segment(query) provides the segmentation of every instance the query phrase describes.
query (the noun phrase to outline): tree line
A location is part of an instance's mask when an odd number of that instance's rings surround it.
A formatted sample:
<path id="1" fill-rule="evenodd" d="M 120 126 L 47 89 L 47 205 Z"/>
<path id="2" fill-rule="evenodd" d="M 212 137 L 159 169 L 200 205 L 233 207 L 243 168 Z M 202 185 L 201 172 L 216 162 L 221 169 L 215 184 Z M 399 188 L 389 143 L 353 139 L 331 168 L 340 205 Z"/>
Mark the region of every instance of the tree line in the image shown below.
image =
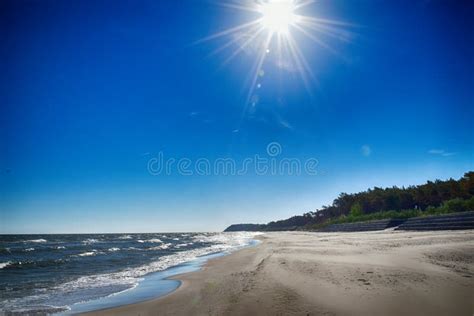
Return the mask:
<path id="1" fill-rule="evenodd" d="M 451 179 L 444 181 L 439 180 L 431 181 L 421 185 L 405 187 L 399 187 L 395 186 L 388 188 L 375 187 L 366 191 L 352 194 L 342 193 L 328 206 L 324 206 L 320 209 L 291 217 L 285 220 L 273 221 L 267 224 L 242 224 L 230 226 L 226 231 L 239 230 L 289 230 L 316 227 L 346 216 L 362 216 L 368 214 L 390 211 L 411 211 L 416 210 L 417 214 L 428 213 L 433 213 L 434 208 L 447 209 L 445 212 L 473 210 L 474 192 L 474 172 L 470 171 L 458 180 Z M 448 209 L 455 204 L 455 209 Z"/>

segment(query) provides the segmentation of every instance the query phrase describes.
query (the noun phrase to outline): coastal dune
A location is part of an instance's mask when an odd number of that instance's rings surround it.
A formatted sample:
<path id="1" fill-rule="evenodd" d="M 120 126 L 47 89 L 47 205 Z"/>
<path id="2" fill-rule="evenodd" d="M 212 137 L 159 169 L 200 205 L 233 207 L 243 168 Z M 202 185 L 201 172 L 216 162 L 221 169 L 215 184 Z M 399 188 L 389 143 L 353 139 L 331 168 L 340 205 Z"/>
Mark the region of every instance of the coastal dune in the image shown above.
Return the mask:
<path id="1" fill-rule="evenodd" d="M 259 245 L 241 250 L 232 254 L 209 261 L 200 271 L 172 277 L 182 281 L 182 285 L 173 293 L 150 301 L 89 313 L 89 315 L 308 315 L 472 315 L 474 308 L 474 231 L 403 232 L 387 230 L 374 232 L 339 233 L 284 232 L 266 233 L 258 237 L 262 241 Z"/>

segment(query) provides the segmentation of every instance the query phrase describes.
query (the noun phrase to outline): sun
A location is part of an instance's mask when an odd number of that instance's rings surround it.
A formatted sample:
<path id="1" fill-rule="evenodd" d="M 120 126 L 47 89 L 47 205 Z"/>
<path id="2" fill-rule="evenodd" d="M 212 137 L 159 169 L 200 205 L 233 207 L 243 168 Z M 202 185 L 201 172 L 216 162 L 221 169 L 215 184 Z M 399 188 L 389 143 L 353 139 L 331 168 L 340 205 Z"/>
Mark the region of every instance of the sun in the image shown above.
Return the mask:
<path id="1" fill-rule="evenodd" d="M 314 87 L 311 82 L 316 79 L 313 71 L 301 49 L 298 42 L 302 40 L 302 35 L 316 44 L 338 55 L 337 51 L 332 48 L 326 41 L 335 39 L 346 41 L 351 35 L 345 28 L 351 24 L 325 18 L 305 15 L 301 13 L 317 13 L 317 11 L 308 7 L 317 0 L 220 0 L 218 5 L 244 12 L 248 18 L 247 22 L 232 27 L 213 34 L 197 41 L 198 43 L 219 38 L 226 38 L 226 42 L 212 52 L 211 55 L 229 49 L 230 53 L 223 63 L 224 65 L 244 51 L 254 58 L 248 77 L 246 81 L 249 85 L 246 102 L 246 106 L 256 106 L 260 99 L 257 91 L 264 87 L 264 67 L 277 67 L 283 71 L 299 74 L 306 88 L 310 94 Z"/>
<path id="2" fill-rule="evenodd" d="M 295 23 L 297 19 L 297 15 L 295 14 L 296 6 L 294 0 L 269 0 L 263 3 L 262 4 L 259 9 L 262 16 L 260 22 L 263 27 L 267 29 L 271 32 L 280 33 L 288 33 L 289 27 Z"/>

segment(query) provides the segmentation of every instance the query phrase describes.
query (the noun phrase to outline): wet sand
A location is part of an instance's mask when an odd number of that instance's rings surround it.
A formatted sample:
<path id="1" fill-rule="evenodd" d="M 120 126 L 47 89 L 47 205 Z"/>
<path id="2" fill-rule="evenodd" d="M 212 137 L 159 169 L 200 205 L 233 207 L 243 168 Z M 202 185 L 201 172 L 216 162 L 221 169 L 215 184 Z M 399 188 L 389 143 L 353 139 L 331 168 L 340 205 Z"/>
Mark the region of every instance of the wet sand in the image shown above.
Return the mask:
<path id="1" fill-rule="evenodd" d="M 182 281 L 182 285 L 174 292 L 166 296 L 149 301 L 91 313 L 90 315 L 316 315 L 474 315 L 474 231 L 401 232 L 395 231 L 344 233 L 277 232 L 259 236 L 261 242 L 258 246 L 244 249 L 227 256 L 211 260 L 199 271 L 172 277 Z"/>

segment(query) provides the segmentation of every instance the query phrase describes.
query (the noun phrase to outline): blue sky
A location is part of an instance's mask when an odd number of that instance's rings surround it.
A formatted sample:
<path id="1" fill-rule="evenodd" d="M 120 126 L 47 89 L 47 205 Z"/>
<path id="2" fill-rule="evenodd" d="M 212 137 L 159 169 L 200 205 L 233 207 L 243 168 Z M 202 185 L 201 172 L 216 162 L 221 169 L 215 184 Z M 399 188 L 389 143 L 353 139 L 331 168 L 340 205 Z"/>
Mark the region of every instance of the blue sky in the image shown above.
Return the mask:
<path id="1" fill-rule="evenodd" d="M 295 33 L 294 37 L 314 74 L 308 88 L 295 70 L 279 67 L 271 52 L 262 67 L 266 74 L 259 79 L 258 102 L 253 107 L 246 106 L 251 68 L 256 55 L 246 50 L 223 66 L 235 47 L 210 55 L 227 41 L 221 38 L 196 44 L 199 39 L 249 20 L 248 14 L 203 1 L 87 1 L 3 1 L 0 5 L 1 58 L 0 85 L 0 233 L 215 231 L 237 222 L 266 222 L 313 210 L 331 202 L 341 192 L 356 192 L 374 186 L 411 185 L 435 179 L 458 178 L 465 172 L 474 169 L 473 130 L 474 78 L 473 3 L 467 1 L 319 1 L 303 9 L 305 15 L 351 23 L 341 27 L 342 38 L 324 38 L 337 54 Z M 277 141 L 283 149 L 279 158 L 318 159 L 317 175 L 234 175 L 184 176 L 175 171 L 169 175 L 151 175 L 147 168 L 149 160 L 161 152 L 167 157 L 198 159 L 232 158 L 239 162 L 257 154 L 265 156 L 266 145 Z"/>

